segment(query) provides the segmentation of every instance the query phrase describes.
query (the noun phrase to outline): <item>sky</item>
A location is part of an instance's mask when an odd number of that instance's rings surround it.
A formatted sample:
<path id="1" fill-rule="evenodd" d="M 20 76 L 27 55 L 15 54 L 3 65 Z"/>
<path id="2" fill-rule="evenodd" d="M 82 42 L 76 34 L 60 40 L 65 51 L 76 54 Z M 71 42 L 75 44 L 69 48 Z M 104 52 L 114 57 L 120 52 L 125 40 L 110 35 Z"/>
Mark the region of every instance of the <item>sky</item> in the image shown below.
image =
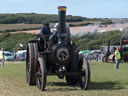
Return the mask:
<path id="1" fill-rule="evenodd" d="M 81 16 L 89 18 L 128 18 L 128 0 L 0 0 L 0 13 L 30 13 L 47 14 L 58 14 L 57 6 L 67 6 L 67 10 L 66 14 L 69 15 L 77 16 Z"/>

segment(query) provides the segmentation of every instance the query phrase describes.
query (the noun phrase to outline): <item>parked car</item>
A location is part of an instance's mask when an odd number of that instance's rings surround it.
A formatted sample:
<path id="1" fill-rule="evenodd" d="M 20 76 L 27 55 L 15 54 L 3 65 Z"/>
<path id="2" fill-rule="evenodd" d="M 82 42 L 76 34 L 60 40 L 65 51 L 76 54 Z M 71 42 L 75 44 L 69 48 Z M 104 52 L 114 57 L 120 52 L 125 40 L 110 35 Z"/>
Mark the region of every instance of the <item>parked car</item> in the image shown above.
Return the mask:
<path id="1" fill-rule="evenodd" d="M 26 59 L 26 50 L 20 50 L 16 52 L 16 60 L 19 61 L 25 61 Z"/>
<path id="2" fill-rule="evenodd" d="M 7 51 L 3 51 L 4 53 L 5 62 L 6 61 L 13 61 L 14 59 L 14 57 L 11 52 Z"/>
<path id="3" fill-rule="evenodd" d="M 26 54 L 17 54 L 16 57 L 16 61 L 25 61 L 26 59 Z"/>

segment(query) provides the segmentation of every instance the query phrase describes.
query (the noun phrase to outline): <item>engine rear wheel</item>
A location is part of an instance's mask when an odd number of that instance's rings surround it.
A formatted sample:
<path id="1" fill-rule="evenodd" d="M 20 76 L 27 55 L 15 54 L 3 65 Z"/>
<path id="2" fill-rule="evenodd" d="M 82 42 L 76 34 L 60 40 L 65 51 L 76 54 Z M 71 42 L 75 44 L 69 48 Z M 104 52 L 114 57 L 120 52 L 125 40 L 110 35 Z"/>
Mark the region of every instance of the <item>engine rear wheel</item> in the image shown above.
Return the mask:
<path id="1" fill-rule="evenodd" d="M 44 90 L 46 86 L 47 75 L 46 74 L 46 66 L 43 58 L 39 57 L 41 58 L 38 59 L 39 63 L 37 66 L 37 73 L 36 84 L 38 88 L 42 91 L 44 91 Z"/>
<path id="2" fill-rule="evenodd" d="M 33 43 L 34 53 L 34 61 L 35 69 L 38 61 L 38 48 L 37 43 Z"/>
<path id="3" fill-rule="evenodd" d="M 105 57 L 107 56 L 103 56 L 102 59 L 103 64 L 105 61 Z"/>
<path id="4" fill-rule="evenodd" d="M 35 60 L 34 57 L 34 48 L 32 43 L 29 43 L 27 47 L 27 52 L 26 65 L 26 80 L 29 85 L 35 85 L 36 84 L 36 80 L 35 77 L 36 79 L 36 75 L 35 72 L 36 74 L 36 69 L 34 61 Z"/>
<path id="5" fill-rule="evenodd" d="M 81 61 L 80 59 L 79 66 L 80 64 L 80 70 L 79 70 L 81 74 L 79 77 L 79 82 L 81 89 L 86 90 L 87 90 L 88 86 L 89 86 L 90 78 L 90 67 L 88 62 L 84 56 Z"/>

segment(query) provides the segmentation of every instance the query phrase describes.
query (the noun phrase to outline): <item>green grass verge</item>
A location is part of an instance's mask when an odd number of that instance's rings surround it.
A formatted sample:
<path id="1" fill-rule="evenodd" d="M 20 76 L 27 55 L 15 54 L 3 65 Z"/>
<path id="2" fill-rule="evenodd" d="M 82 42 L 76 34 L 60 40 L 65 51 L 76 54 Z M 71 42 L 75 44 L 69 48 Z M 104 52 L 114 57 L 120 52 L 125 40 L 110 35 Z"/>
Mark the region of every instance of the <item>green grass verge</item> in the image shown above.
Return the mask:
<path id="1" fill-rule="evenodd" d="M 46 91 L 43 92 L 39 91 L 37 87 L 35 86 L 29 86 L 26 84 L 25 73 L 25 63 L 23 62 L 12 62 L 10 63 L 6 63 L 4 68 L 0 68 L 0 96 L 58 96 L 56 95 L 61 96 L 127 96 L 128 92 L 128 70 L 128 64 L 124 63 L 125 64 L 120 64 L 120 66 L 119 70 L 115 70 L 114 68 L 114 64 L 106 63 L 100 63 L 92 62 L 90 63 L 91 73 L 91 82 L 88 90 L 85 91 L 80 89 L 80 87 L 78 86 L 71 87 L 66 85 L 65 80 L 58 79 L 56 76 L 48 76 L 47 86 L 46 87 Z"/>

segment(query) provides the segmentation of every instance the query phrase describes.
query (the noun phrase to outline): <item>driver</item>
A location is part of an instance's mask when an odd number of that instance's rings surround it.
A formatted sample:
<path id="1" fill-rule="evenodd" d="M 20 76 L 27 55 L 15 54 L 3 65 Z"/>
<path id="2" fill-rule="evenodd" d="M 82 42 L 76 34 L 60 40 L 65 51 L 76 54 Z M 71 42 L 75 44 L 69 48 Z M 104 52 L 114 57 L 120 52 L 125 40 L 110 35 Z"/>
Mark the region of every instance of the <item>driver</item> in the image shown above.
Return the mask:
<path id="1" fill-rule="evenodd" d="M 47 24 L 43 24 L 45 25 L 41 28 L 40 35 L 51 35 L 51 33 L 50 28 L 48 23 L 45 23 Z"/>

